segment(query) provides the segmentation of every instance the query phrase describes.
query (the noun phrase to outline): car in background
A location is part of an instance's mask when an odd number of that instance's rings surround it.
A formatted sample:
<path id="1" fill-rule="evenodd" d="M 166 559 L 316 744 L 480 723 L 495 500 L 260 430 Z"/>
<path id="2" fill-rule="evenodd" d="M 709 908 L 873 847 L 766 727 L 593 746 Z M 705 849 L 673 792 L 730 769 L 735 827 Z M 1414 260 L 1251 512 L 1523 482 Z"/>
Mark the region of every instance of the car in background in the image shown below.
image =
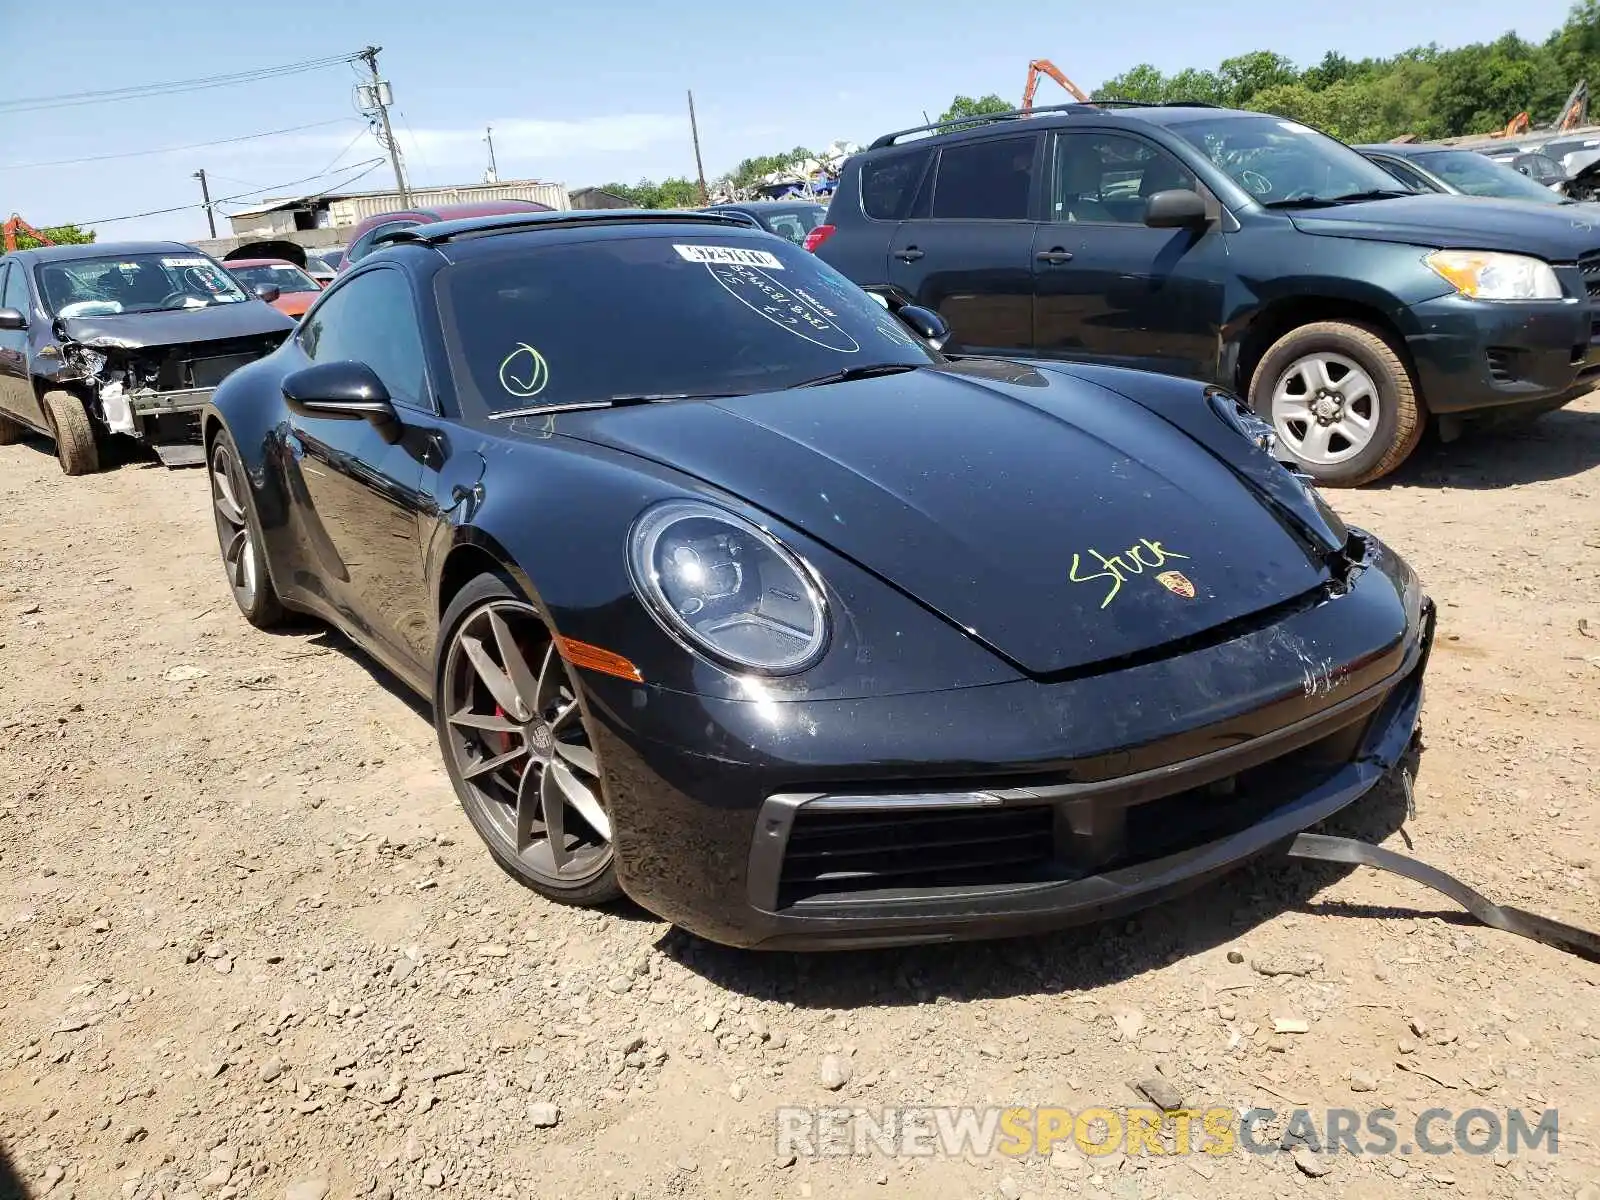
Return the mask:
<path id="1" fill-rule="evenodd" d="M 279 352 L 221 388 L 204 417 L 221 574 L 246 621 L 271 628 L 293 608 L 332 622 L 427 702 L 454 794 L 496 863 L 547 900 L 594 907 L 626 893 L 650 911 L 717 942 L 782 949 L 878 946 L 1026 933 L 1139 909 L 1284 847 L 1292 835 L 1358 802 L 1404 761 L 1416 728 L 1435 610 L 1413 571 L 1375 536 L 1348 527 L 1269 452 L 1271 432 L 1232 398 L 1196 382 L 1101 367 L 947 358 L 929 347 L 938 316 L 905 308 L 895 317 L 804 249 L 717 214 L 594 210 L 486 218 L 395 231 L 334 285 Z"/>
<path id="2" fill-rule="evenodd" d="M 775 201 L 758 201 L 733 202 L 708 206 L 704 211 L 726 215 L 745 220 L 756 227 L 784 238 L 797 245 L 804 246 L 807 238 L 822 221 L 827 207 L 813 201 Z"/>
<path id="3" fill-rule="evenodd" d="M 271 259 L 229 260 L 225 265 L 230 273 L 240 285 L 292 318 L 299 319 L 321 294 L 322 286 L 305 270 L 289 262 Z"/>
<path id="4" fill-rule="evenodd" d="M 307 250 L 306 272 L 320 285 L 325 286 L 335 278 L 345 256 L 345 247 L 333 247 Z"/>
<path id="5" fill-rule="evenodd" d="M 1487 197 L 1554 205 L 1575 203 L 1556 190 L 1513 166 L 1512 160 L 1496 159 L 1472 150 L 1422 143 L 1381 143 L 1355 146 L 1359 152 L 1417 191 Z"/>
<path id="6" fill-rule="evenodd" d="M 1518 173 L 1531 179 L 1550 190 L 1564 192 L 1573 177 L 1556 159 L 1542 152 L 1527 151 L 1503 153 L 1481 152 L 1493 161 L 1506 165 Z"/>
<path id="7" fill-rule="evenodd" d="M 1198 379 L 1247 397 L 1307 474 L 1326 486 L 1353 486 L 1381 477 L 1406 460 L 1431 420 L 1448 440 L 1469 420 L 1544 412 L 1586 392 L 1600 375 L 1600 231 L 1558 207 L 1415 192 L 1350 147 L 1306 126 L 1273 116 L 1193 104 L 1165 106 L 1107 103 L 991 115 L 886 134 L 849 160 L 825 221 L 811 234 L 814 252 L 857 284 L 943 316 L 952 353 L 1023 355 L 1139 367 Z"/>
<path id="8" fill-rule="evenodd" d="M 550 206 L 532 201 L 508 199 L 502 200 L 432 206 L 379 214 L 366 218 L 354 228 L 346 253 L 336 269 L 340 273 L 345 272 L 371 252 L 376 238 L 385 233 L 428 223 L 487 216 L 545 211 L 551 211 Z"/>
<path id="9" fill-rule="evenodd" d="M 294 322 L 240 286 L 221 263 L 188 245 L 163 241 L 61 246 L 17 251 L 0 258 L 0 444 L 14 442 L 29 429 L 53 440 L 60 465 L 68 476 L 98 472 L 109 435 L 124 434 L 149 444 L 166 465 L 197 465 L 205 460 L 197 443 L 197 415 L 225 377 L 276 349 L 294 328 Z"/>

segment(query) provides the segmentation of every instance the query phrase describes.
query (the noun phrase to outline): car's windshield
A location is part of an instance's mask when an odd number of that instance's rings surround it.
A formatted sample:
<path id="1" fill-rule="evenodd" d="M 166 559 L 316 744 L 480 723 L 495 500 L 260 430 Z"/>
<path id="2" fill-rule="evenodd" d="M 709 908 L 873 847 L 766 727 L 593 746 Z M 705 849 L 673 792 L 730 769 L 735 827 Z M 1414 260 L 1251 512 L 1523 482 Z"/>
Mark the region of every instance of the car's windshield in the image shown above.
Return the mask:
<path id="1" fill-rule="evenodd" d="M 1296 202 L 1331 202 L 1383 193 L 1409 193 L 1413 190 L 1345 144 L 1296 122 L 1264 115 L 1257 117 L 1200 118 L 1173 124 L 1172 129 L 1204 153 L 1258 201 L 1268 206 Z"/>
<path id="2" fill-rule="evenodd" d="M 822 220 L 825 210 L 821 205 L 805 204 L 787 208 L 767 210 L 763 212 L 764 223 L 770 231 L 798 245 L 803 245 L 806 237 Z"/>
<path id="3" fill-rule="evenodd" d="M 230 265 L 229 269 L 234 278 L 245 288 L 252 288 L 259 285 L 268 285 L 276 287 L 283 293 L 314 291 L 320 290 L 318 284 L 304 271 L 290 263 L 274 263 L 243 266 Z"/>
<path id="4" fill-rule="evenodd" d="M 440 294 L 455 373 L 463 392 L 493 412 L 606 401 L 619 396 L 731 395 L 786 388 L 854 367 L 929 365 L 938 358 L 879 303 L 814 256 L 784 242 L 708 227 L 661 236 L 614 238 L 542 246 L 523 244 L 446 269 Z"/>
<path id="5" fill-rule="evenodd" d="M 343 261 L 345 251 L 341 249 L 320 250 L 311 255 L 331 269 L 337 269 Z"/>
<path id="6" fill-rule="evenodd" d="M 1444 150 L 1414 156 L 1412 161 L 1463 193 L 1476 196 L 1529 200 L 1547 204 L 1561 204 L 1564 198 L 1507 164 L 1490 159 L 1473 151 Z"/>
<path id="7" fill-rule="evenodd" d="M 48 307 L 55 315 L 71 318 L 184 309 L 243 302 L 250 298 L 219 263 L 195 252 L 176 251 L 172 253 L 145 253 L 44 263 L 39 270 L 39 282 Z"/>

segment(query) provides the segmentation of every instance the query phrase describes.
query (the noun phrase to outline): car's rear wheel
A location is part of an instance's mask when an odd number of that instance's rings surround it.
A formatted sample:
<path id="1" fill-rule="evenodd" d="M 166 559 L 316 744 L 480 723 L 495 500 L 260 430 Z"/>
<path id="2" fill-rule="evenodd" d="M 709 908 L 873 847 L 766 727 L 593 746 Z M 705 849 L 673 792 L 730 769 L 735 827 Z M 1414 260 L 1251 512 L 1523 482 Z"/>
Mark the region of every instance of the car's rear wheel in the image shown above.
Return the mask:
<path id="1" fill-rule="evenodd" d="M 26 432 L 23 426 L 0 413 L 0 446 L 15 444 L 23 438 Z"/>
<path id="2" fill-rule="evenodd" d="M 281 623 L 285 611 L 276 592 L 266 563 L 258 520 L 236 446 L 225 429 L 216 435 L 209 456 L 210 485 L 215 523 L 226 576 L 237 605 L 247 620 L 258 628 L 269 629 Z"/>
<path id="3" fill-rule="evenodd" d="M 42 406 L 53 433 L 58 460 L 64 473 L 70 476 L 79 476 L 99 472 L 100 456 L 92 421 L 81 398 L 66 391 L 52 390 L 42 396 Z"/>
<path id="4" fill-rule="evenodd" d="M 443 617 L 435 684 L 435 722 L 448 773 L 469 819 L 497 861 L 513 877 L 553 901 L 577 905 L 598 905 L 622 894 L 616 878 L 611 821 L 602 798 L 600 770 L 578 694 L 578 684 L 539 611 L 498 576 L 484 574 L 467 584 L 455 597 Z"/>
<path id="5" fill-rule="evenodd" d="M 1414 451 L 1424 431 L 1424 416 L 1409 369 L 1394 346 L 1377 330 L 1351 322 L 1327 321 L 1300 326 L 1275 342 L 1260 361 L 1249 388 L 1252 407 L 1275 426 L 1280 443 L 1320 485 L 1335 487 L 1353 487 L 1389 474 Z"/>

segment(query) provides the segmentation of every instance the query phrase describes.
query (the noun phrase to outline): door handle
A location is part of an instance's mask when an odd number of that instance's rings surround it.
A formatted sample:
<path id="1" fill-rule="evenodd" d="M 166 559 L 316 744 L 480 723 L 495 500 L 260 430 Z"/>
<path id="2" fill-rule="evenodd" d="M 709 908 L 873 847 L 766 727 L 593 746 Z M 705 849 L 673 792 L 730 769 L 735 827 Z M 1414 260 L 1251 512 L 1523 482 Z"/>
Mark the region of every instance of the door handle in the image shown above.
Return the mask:
<path id="1" fill-rule="evenodd" d="M 1046 251 L 1039 252 L 1035 255 L 1037 260 L 1054 265 L 1059 265 L 1070 261 L 1073 257 L 1072 253 L 1060 248 L 1055 248 Z"/>
<path id="2" fill-rule="evenodd" d="M 911 246 L 899 251 L 894 252 L 894 257 L 908 263 L 918 260 L 924 256 L 924 252 L 915 246 Z"/>

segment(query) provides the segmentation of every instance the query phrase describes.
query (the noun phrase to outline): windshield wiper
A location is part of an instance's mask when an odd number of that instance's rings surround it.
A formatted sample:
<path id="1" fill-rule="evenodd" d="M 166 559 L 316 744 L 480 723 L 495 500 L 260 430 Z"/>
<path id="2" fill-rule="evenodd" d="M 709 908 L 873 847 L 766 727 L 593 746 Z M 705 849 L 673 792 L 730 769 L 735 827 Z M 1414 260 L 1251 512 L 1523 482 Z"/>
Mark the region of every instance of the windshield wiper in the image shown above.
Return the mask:
<path id="1" fill-rule="evenodd" d="M 1267 208 L 1308 207 L 1327 207 L 1371 200 L 1401 197 L 1420 194 L 1415 192 L 1397 189 L 1391 190 L 1385 189 L 1353 193 L 1332 197 L 1311 196 L 1267 202 L 1262 205 Z"/>
<path id="2" fill-rule="evenodd" d="M 880 363 L 854 366 L 811 379 L 788 385 L 784 390 L 821 386 L 881 376 L 898 374 L 916 370 L 922 364 L 890 363 Z"/>
<path id="3" fill-rule="evenodd" d="M 624 393 L 597 400 L 556 403 L 490 413 L 488 419 L 499 420 L 564 412 L 680 401 L 728 398 L 741 393 Z"/>

